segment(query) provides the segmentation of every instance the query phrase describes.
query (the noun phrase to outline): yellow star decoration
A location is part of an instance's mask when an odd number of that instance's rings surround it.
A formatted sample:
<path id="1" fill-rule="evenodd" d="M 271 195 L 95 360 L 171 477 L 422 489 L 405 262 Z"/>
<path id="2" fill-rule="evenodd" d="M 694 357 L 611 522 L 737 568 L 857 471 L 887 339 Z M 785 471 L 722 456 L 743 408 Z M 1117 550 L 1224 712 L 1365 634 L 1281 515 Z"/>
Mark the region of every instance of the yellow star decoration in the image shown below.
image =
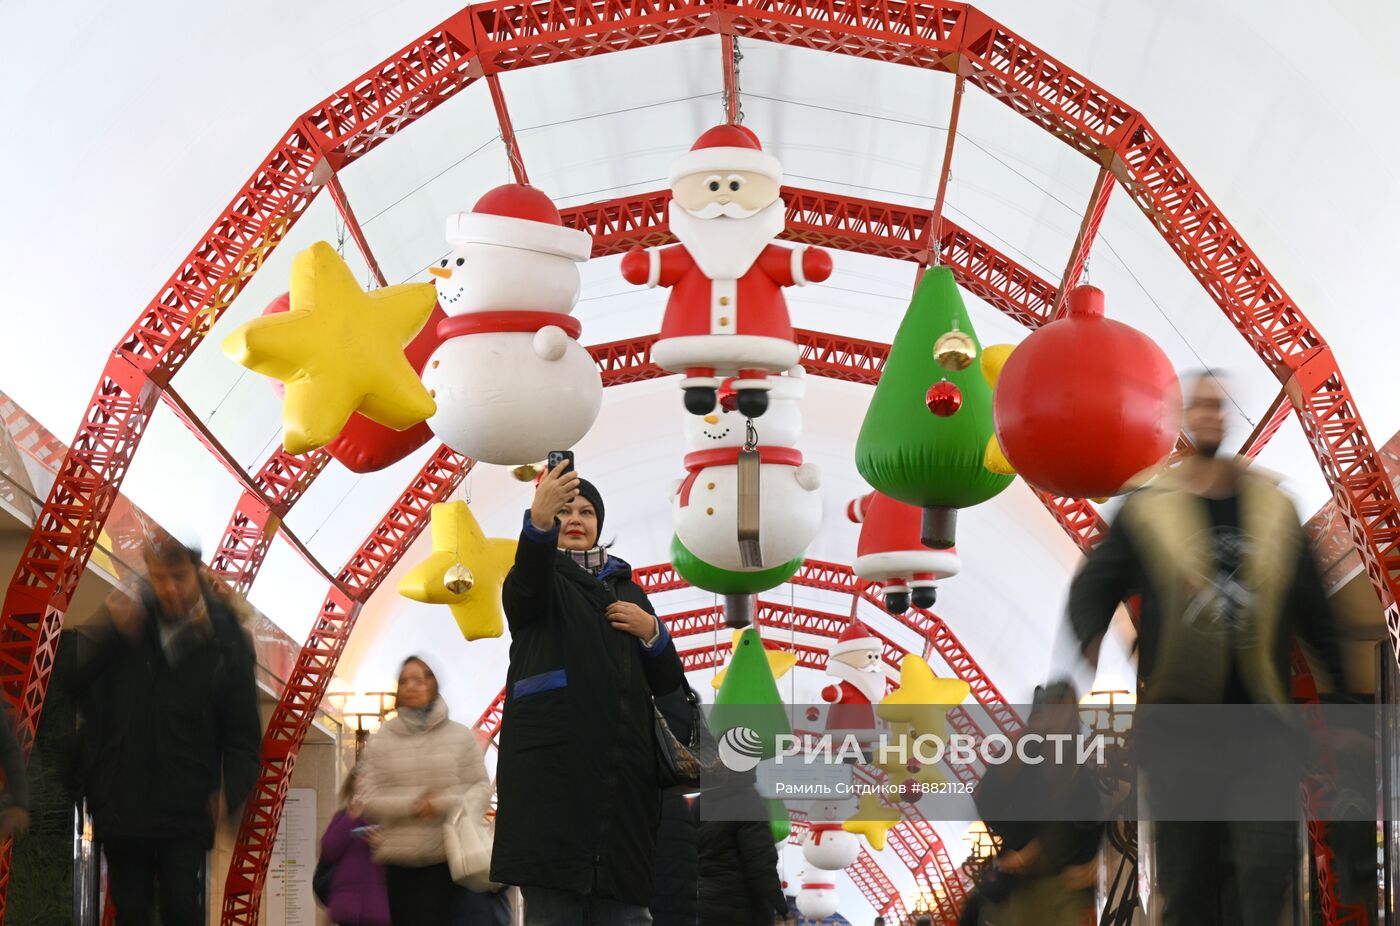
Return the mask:
<path id="1" fill-rule="evenodd" d="M 332 441 L 356 410 L 391 429 L 404 430 L 435 415 L 436 405 L 403 352 L 431 315 L 436 299 L 434 286 L 425 283 L 405 284 L 364 292 L 341 257 L 325 242 L 318 242 L 295 257 L 290 277 L 290 311 L 259 317 L 239 327 L 222 342 L 223 352 L 237 363 L 285 383 L 283 416 L 284 446 L 290 454 L 306 453 Z"/>
<path id="2" fill-rule="evenodd" d="M 797 654 L 785 651 L 765 648 L 765 653 L 775 681 L 783 676 L 793 668 L 797 660 Z M 721 687 L 727 668 L 722 668 L 712 679 L 712 686 L 717 690 Z M 735 651 L 739 645 L 742 631 L 736 630 L 733 634 L 731 648 L 731 652 Z"/>
<path id="3" fill-rule="evenodd" d="M 398 593 L 420 602 L 448 605 L 467 641 L 502 635 L 504 628 L 501 598 L 503 582 L 513 562 L 517 543 L 515 539 L 487 538 L 464 500 L 432 505 L 431 516 L 432 553 L 399 582 Z M 472 578 L 470 587 L 454 592 L 446 583 L 448 571 L 457 566 L 465 566 Z"/>
<path id="4" fill-rule="evenodd" d="M 985 348 L 979 361 L 985 378 L 990 386 L 995 390 L 1002 368 L 1016 346 L 1009 344 L 999 344 Z M 1016 471 L 1005 455 L 994 432 L 984 450 L 983 466 L 989 471 L 1001 475 L 1016 475 Z"/>
<path id="5" fill-rule="evenodd" d="M 876 757 L 876 764 L 898 782 L 912 780 L 930 784 L 945 781 L 935 765 L 924 765 L 913 771 L 899 757 L 911 758 L 915 756 L 912 739 L 918 736 L 930 736 L 946 742 L 946 713 L 965 699 L 970 692 L 970 685 L 960 680 L 938 678 L 925 660 L 911 654 L 902 660 L 900 685 L 883 699 L 876 709 L 880 718 L 902 732 L 887 739 L 892 748 L 888 757 L 883 753 Z"/>
<path id="6" fill-rule="evenodd" d="M 980 359 L 980 365 L 985 378 L 991 388 L 995 389 L 1002 369 L 1006 361 L 1017 345 L 1010 344 L 996 344 L 984 348 Z"/>
<path id="7" fill-rule="evenodd" d="M 877 851 L 884 850 L 887 831 L 901 821 L 902 817 L 897 811 L 884 805 L 873 792 L 866 792 L 860 796 L 859 808 L 854 818 L 846 821 L 842 825 L 843 830 L 859 835 L 863 835 L 872 848 Z"/>
<path id="8" fill-rule="evenodd" d="M 944 737 L 946 729 L 946 713 L 964 700 L 970 692 L 970 685 L 962 680 L 938 678 L 927 662 L 919 657 L 911 654 L 905 656 L 901 664 L 900 685 L 883 699 L 877 707 L 878 716 L 889 722 L 910 724 L 917 734 Z"/>
<path id="9" fill-rule="evenodd" d="M 915 735 L 911 726 L 907 724 L 899 724 L 899 732 L 891 732 L 886 738 L 884 748 L 877 749 L 872 763 L 886 773 L 890 784 L 903 786 L 910 782 L 915 782 L 930 785 L 938 785 L 947 781 L 938 764 L 925 765 L 917 761 L 913 742 Z M 926 748 L 930 753 L 934 748 L 930 745 Z"/>

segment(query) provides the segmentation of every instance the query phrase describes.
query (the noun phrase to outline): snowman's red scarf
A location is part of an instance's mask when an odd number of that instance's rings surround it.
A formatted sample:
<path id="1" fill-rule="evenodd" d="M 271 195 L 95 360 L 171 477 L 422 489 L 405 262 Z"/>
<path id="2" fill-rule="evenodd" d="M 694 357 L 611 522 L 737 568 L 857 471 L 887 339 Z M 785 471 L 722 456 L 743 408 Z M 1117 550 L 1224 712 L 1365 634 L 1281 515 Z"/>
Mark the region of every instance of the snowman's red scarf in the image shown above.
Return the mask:
<path id="1" fill-rule="evenodd" d="M 487 333 L 523 332 L 530 333 L 551 325 L 561 328 L 568 337 L 577 341 L 581 334 L 581 324 L 579 320 L 564 314 L 515 310 L 471 313 L 447 317 L 438 323 L 437 334 L 441 341 L 464 335 Z"/>
<path id="2" fill-rule="evenodd" d="M 723 465 L 737 465 L 740 447 L 724 447 L 693 452 L 686 455 L 684 459 L 684 465 L 688 473 L 680 488 L 680 507 L 688 506 L 691 489 L 702 469 L 709 467 Z M 761 464 L 777 464 L 799 466 L 803 463 L 803 457 L 798 449 L 786 447 L 758 446 Z"/>

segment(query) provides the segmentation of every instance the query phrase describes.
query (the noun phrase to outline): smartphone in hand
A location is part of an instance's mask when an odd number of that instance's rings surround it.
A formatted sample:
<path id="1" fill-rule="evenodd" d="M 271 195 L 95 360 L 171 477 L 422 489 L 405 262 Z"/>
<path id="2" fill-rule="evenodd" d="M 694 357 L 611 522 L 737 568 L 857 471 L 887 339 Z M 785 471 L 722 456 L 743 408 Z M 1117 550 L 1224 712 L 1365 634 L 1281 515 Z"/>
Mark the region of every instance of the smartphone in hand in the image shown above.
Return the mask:
<path id="1" fill-rule="evenodd" d="M 567 461 L 568 465 L 563 472 L 568 472 L 574 469 L 574 455 L 572 451 L 564 450 L 556 450 L 548 452 L 547 459 L 547 469 L 552 472 L 561 462 Z"/>
<path id="2" fill-rule="evenodd" d="M 357 838 L 364 839 L 368 839 L 370 835 L 381 828 L 379 825 L 367 825 L 356 827 L 351 830 L 351 835 Z"/>

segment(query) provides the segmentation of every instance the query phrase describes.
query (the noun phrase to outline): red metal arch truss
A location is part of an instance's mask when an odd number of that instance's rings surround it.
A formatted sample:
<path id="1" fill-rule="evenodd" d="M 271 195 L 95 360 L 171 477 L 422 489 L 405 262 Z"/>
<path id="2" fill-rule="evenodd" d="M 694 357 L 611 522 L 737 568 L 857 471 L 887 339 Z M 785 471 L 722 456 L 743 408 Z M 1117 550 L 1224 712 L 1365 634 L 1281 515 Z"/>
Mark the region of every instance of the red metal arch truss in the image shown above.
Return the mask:
<path id="1" fill-rule="evenodd" d="M 507 71 L 707 35 L 761 40 L 951 73 L 992 96 L 1103 167 L 1061 283 L 1056 286 L 997 261 L 995 252 L 945 219 L 916 208 L 794 190 L 788 194 L 791 239 L 927 263 L 935 256 L 966 276 L 988 281 L 987 301 L 1033 325 L 1051 317 L 1063 292 L 1082 270 L 1108 195 L 1110 175 L 1146 216 L 1281 383 L 1329 483 L 1385 612 L 1392 639 L 1400 650 L 1400 505 L 1329 346 L 1142 114 L 979 11 L 962 3 L 805 0 L 557 0 L 535 3 L 494 0 L 466 7 L 299 117 L 118 342 L 108 359 L 7 591 L 0 620 L 0 686 L 17 713 L 20 740 L 29 749 L 41 713 L 63 616 L 156 405 L 182 365 L 324 185 L 329 187 L 362 249 L 369 252 L 337 181 L 338 172 L 479 79 Z M 317 456 L 299 461 L 274 456 L 248 483 L 219 554 L 218 569 L 246 589 L 281 518 L 325 461 Z M 418 503 L 434 496 L 465 463 L 439 453 L 436 472 L 419 474 L 425 488 L 411 489 L 337 578 L 316 628 L 349 629 L 357 606 L 382 578 L 383 555 L 423 526 Z M 664 240 L 664 194 L 572 210 L 580 223 L 597 228 L 599 254 Z M 1082 546 L 1091 545 L 1100 524 L 1091 506 L 1048 500 L 1051 509 Z M 344 640 L 323 651 L 315 629 L 297 670 L 323 682 Z M 829 353 L 825 361 L 859 379 L 875 371 L 858 365 L 861 343 L 833 337 L 812 350 L 851 350 L 849 367 Z M 490 88 L 516 176 L 526 176 L 499 87 Z M 256 905 L 237 892 L 224 911 L 226 923 L 256 923 Z M 262 875 L 235 859 L 243 888 L 261 887 Z M 290 726 L 284 759 L 289 766 L 299 740 L 300 720 Z M 0 892 L 9 883 L 7 851 L 0 860 Z M 253 837 L 247 815 L 241 846 Z M 608 372 L 625 379 L 627 363 Z M 1250 450 L 1273 433 L 1266 427 Z"/>

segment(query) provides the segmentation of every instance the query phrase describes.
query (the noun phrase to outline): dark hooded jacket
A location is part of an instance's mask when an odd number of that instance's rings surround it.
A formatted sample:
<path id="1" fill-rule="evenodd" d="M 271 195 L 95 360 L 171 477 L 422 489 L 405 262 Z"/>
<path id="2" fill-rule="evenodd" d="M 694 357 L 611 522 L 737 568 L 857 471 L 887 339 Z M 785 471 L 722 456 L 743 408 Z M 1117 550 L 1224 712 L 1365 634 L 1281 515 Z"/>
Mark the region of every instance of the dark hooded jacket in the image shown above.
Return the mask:
<path id="1" fill-rule="evenodd" d="M 712 802 L 711 814 L 735 818 L 707 820 L 702 808 L 700 832 L 700 926 L 772 926 L 775 916 L 786 915 L 787 904 L 778 872 L 778 854 L 765 807 L 755 788 L 752 776 L 732 775 L 726 777 L 717 789 L 703 793 L 700 800 Z"/>
<path id="2" fill-rule="evenodd" d="M 208 800 L 220 787 L 231 813 L 249 796 L 258 776 L 261 733 L 252 642 L 229 606 L 205 589 L 206 619 L 191 620 L 172 643 L 173 660 L 161 643 L 154 599 L 147 594 L 143 603 L 148 616 L 138 639 L 129 640 L 115 633 L 108 618 L 81 632 L 73 685 L 83 712 L 81 773 L 97 836 L 108 839 L 192 837 L 211 847 L 215 831 Z"/>
<path id="3" fill-rule="evenodd" d="M 683 669 L 663 622 L 659 639 L 648 649 L 636 637 L 610 627 L 604 612 L 614 600 L 629 601 L 655 614 L 645 594 L 631 579 L 631 567 L 614 556 L 596 577 L 557 549 L 558 524 L 549 533 L 536 530 L 527 513 L 515 560 L 503 588 L 503 604 L 512 637 L 500 742 L 497 824 L 491 874 L 497 882 L 593 894 L 644 908 L 651 899 L 657 831 L 662 798 L 657 782 L 652 696 L 674 692 L 683 682 Z"/>

